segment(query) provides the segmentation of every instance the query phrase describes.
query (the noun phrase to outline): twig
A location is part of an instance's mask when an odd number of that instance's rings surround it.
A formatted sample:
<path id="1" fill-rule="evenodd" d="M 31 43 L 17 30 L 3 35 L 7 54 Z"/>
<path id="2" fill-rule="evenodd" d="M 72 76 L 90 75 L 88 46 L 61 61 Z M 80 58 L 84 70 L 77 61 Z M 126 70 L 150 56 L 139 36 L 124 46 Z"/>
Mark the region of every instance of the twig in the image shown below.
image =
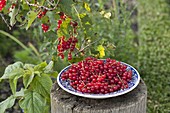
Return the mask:
<path id="1" fill-rule="evenodd" d="M 79 15 L 79 13 L 74 5 L 73 6 L 73 7 L 76 13 L 77 13 L 78 19 L 79 19 L 81 28 L 82 28 L 82 23 L 81 19 Z"/>
<path id="2" fill-rule="evenodd" d="M 3 20 L 11 31 L 12 26 L 9 25 L 6 19 L 5 19 L 3 14 L 1 12 L 0 14 Z"/>
<path id="3" fill-rule="evenodd" d="M 119 79 L 122 83 L 122 84 L 125 89 L 125 84 L 124 83 L 118 74 L 117 75 Z"/>
<path id="4" fill-rule="evenodd" d="M 97 42 L 103 38 L 101 36 L 99 39 L 87 45 L 78 51 L 75 55 L 76 55 L 81 52 L 85 49 L 91 45 L 96 43 Z"/>
<path id="5" fill-rule="evenodd" d="M 33 4 L 28 2 L 28 0 L 25 0 L 28 5 L 31 6 L 32 6 L 45 9 L 49 11 L 54 10 L 55 10 L 58 5 L 58 4 L 60 0 L 58 0 L 56 5 L 52 8 L 44 7 L 46 6 L 41 6 L 37 4 Z"/>
<path id="6" fill-rule="evenodd" d="M 53 2 L 55 1 L 53 0 L 52 1 L 52 2 L 51 1 L 49 0 L 46 1 L 51 5 L 54 6 L 56 6 L 52 3 Z"/>

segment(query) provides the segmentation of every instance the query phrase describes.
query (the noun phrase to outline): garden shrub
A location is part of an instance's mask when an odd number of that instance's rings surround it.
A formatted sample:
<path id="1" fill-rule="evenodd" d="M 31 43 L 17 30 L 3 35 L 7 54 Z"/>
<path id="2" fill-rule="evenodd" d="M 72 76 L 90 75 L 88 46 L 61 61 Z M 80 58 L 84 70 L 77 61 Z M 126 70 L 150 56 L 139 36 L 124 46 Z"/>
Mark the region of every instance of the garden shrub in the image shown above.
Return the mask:
<path id="1" fill-rule="evenodd" d="M 50 78 L 56 77 L 58 72 L 64 67 L 71 63 L 77 62 L 83 59 L 88 56 L 93 56 L 97 58 L 103 58 L 110 57 L 119 60 L 123 61 L 128 62 L 134 58 L 130 57 L 137 54 L 130 54 L 134 52 L 129 49 L 134 47 L 132 41 L 134 37 L 130 36 L 132 32 L 129 26 L 130 24 L 129 18 L 131 13 L 126 11 L 126 6 L 125 6 L 117 0 L 116 0 L 115 5 L 118 7 L 111 8 L 106 10 L 102 1 L 98 1 L 98 8 L 91 9 L 92 5 L 89 1 L 70 0 L 66 0 L 44 1 L 39 0 L 37 1 L 11 1 L 2 0 L 0 12 L 1 16 L 9 28 L 19 27 L 23 30 L 24 36 L 24 44 L 22 39 L 18 39 L 18 37 L 23 36 L 17 31 L 17 38 L 1 30 L 0 32 L 5 35 L 12 39 L 15 39 L 15 42 L 19 44 L 24 50 L 16 51 L 14 55 L 15 60 L 21 60 L 19 61 L 7 66 L 3 75 L 0 79 L 0 81 L 8 79 L 12 91 L 12 95 L 5 100 L 0 103 L 0 111 L 4 113 L 6 109 L 11 108 L 14 104 L 16 99 L 19 99 L 19 105 L 25 112 L 34 113 L 41 113 L 43 112 L 48 113 L 50 109 L 50 91 L 52 84 L 52 79 Z M 18 89 L 17 83 L 19 79 L 23 79 L 21 83 L 24 87 Z M 32 102 L 33 97 L 36 100 L 36 102 Z M 122 56 L 126 53 L 126 57 Z M 33 37 L 33 40 L 28 40 Z M 119 13 L 121 9 L 122 13 Z"/>

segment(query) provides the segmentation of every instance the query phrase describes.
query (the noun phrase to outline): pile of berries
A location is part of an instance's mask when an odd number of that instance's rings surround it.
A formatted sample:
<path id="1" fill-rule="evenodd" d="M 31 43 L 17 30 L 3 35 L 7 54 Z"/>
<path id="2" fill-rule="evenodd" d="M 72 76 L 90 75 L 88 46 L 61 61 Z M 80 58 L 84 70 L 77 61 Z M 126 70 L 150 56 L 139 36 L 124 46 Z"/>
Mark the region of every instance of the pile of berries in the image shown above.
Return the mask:
<path id="1" fill-rule="evenodd" d="M 64 58 L 64 51 L 68 50 L 69 51 L 68 56 L 68 60 L 71 60 L 72 58 L 72 54 L 71 53 L 75 48 L 76 44 L 78 41 L 76 37 L 72 36 L 67 40 L 66 41 L 65 36 L 63 36 L 59 38 L 58 37 L 59 43 L 57 47 L 58 52 L 58 56 L 60 56 L 63 60 Z"/>
<path id="2" fill-rule="evenodd" d="M 95 58 L 89 57 L 84 60 L 75 64 L 71 65 L 71 67 L 61 75 L 61 79 L 64 81 L 67 80 L 71 83 L 70 84 L 74 89 L 84 93 L 101 94 L 105 94 L 117 91 L 121 89 L 129 88 L 128 87 L 128 82 L 131 80 L 132 76 L 132 72 L 131 70 L 127 70 L 127 66 L 115 60 L 113 60 L 109 58 L 104 61 L 105 60 L 100 60 Z"/>
<path id="3" fill-rule="evenodd" d="M 6 0 L 0 0 L 0 11 L 4 8 L 6 4 Z"/>

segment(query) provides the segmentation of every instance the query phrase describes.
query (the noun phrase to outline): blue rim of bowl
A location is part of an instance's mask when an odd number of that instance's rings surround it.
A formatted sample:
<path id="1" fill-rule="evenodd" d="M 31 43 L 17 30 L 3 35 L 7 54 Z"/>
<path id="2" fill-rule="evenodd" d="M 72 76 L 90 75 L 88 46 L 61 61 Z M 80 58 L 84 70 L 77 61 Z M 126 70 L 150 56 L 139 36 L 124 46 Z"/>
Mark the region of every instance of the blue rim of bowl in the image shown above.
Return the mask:
<path id="1" fill-rule="evenodd" d="M 65 81 L 66 85 L 70 87 L 70 89 L 67 88 L 69 87 L 65 87 L 65 86 L 61 84 L 63 83 L 60 77 L 61 77 L 62 73 L 66 71 L 68 69 L 69 69 L 72 64 L 66 67 L 62 70 L 61 71 L 58 75 L 57 78 L 57 82 L 61 88 L 67 92 L 72 94 L 78 96 L 89 98 L 97 99 L 101 99 L 113 97 L 119 96 L 127 93 L 131 91 L 135 88 L 136 88 L 140 81 L 140 76 L 137 70 L 132 66 L 126 63 L 122 62 L 121 63 L 126 65 L 127 66 L 127 70 L 130 70 L 128 69 L 132 70 L 132 80 L 129 82 L 128 83 L 130 86 L 127 88 L 122 90 L 122 89 L 111 93 L 105 94 L 93 94 L 83 93 L 79 91 L 76 90 L 69 85 L 69 81 Z M 133 82 L 134 80 L 135 82 L 135 83 Z"/>

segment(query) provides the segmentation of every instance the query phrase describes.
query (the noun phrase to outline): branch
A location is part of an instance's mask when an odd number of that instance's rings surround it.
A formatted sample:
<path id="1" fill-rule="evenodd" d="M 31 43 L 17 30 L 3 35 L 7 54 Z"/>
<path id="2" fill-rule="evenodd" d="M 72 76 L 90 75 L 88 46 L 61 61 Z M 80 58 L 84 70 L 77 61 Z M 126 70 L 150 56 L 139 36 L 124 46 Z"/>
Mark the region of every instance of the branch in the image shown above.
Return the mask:
<path id="1" fill-rule="evenodd" d="M 81 19 L 79 15 L 79 13 L 74 5 L 73 6 L 73 7 L 76 13 L 77 13 L 78 19 L 79 19 L 81 28 L 83 27 Z"/>
<path id="2" fill-rule="evenodd" d="M 83 49 L 85 49 L 91 45 L 95 44 L 96 43 L 103 38 L 101 36 L 99 39 L 87 45 L 81 49 L 76 53 L 75 52 L 75 56 L 79 53 L 83 51 L 85 50 Z"/>
<path id="3" fill-rule="evenodd" d="M 52 2 L 49 0 L 46 1 L 49 2 L 49 3 L 51 6 L 56 6 L 53 4 L 54 3 L 54 0 L 52 0 Z M 53 2 L 53 3 L 52 2 Z"/>
<path id="4" fill-rule="evenodd" d="M 25 0 L 28 5 L 31 6 L 32 6 L 45 9 L 49 11 L 55 10 L 58 5 L 58 4 L 60 0 L 57 1 L 56 5 L 52 8 L 50 8 L 36 4 L 29 3 L 28 0 Z"/>
<path id="5" fill-rule="evenodd" d="M 8 24 L 7 20 L 5 19 L 3 14 L 1 12 L 0 14 L 3 20 L 11 31 L 12 26 Z"/>

